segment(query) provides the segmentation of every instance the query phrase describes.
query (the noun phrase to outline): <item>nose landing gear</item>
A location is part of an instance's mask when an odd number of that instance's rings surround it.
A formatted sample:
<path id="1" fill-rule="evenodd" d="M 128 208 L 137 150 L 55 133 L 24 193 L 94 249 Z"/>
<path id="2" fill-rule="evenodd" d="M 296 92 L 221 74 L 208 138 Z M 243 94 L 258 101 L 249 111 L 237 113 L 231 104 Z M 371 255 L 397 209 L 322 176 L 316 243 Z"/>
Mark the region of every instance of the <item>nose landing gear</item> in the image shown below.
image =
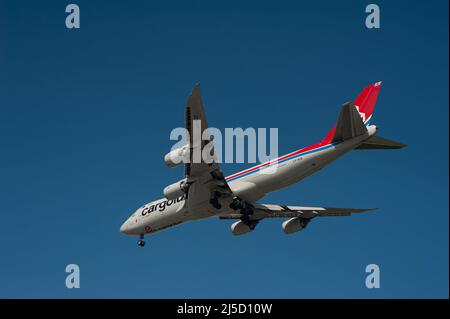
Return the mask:
<path id="1" fill-rule="evenodd" d="M 144 235 L 142 234 L 141 233 L 140 238 L 137 243 L 139 245 L 137 246 L 143 247 L 145 246 Z"/>

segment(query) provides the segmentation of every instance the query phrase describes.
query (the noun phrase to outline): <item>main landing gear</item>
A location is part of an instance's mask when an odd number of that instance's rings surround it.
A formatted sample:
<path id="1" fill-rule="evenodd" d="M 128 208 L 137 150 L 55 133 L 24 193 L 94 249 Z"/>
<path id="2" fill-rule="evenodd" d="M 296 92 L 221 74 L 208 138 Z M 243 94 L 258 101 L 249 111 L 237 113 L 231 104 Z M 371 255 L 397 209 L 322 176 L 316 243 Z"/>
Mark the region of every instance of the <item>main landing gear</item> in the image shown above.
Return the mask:
<path id="1" fill-rule="evenodd" d="M 258 222 L 258 220 L 255 220 L 251 219 L 251 215 L 253 214 L 253 210 L 252 207 L 246 206 L 244 206 L 240 211 L 241 215 L 242 215 L 240 219 L 245 224 L 252 230 L 255 228 Z"/>
<path id="2" fill-rule="evenodd" d="M 256 226 L 259 220 L 252 220 L 251 217 L 252 213 L 253 214 L 254 210 L 252 205 L 243 201 L 236 197 L 235 197 L 229 206 L 231 208 L 234 210 L 239 210 L 241 214 L 241 221 L 247 225 L 252 231 Z"/>
<path id="3" fill-rule="evenodd" d="M 232 202 L 230 203 L 229 207 L 234 210 L 239 210 L 243 208 L 244 207 L 244 203 L 239 199 L 240 198 L 234 197 Z"/>
<path id="4" fill-rule="evenodd" d="M 257 220 L 252 220 L 249 215 L 242 215 L 240 219 L 243 223 L 247 225 L 251 230 L 254 230 L 259 221 Z"/>
<path id="5" fill-rule="evenodd" d="M 140 238 L 137 243 L 139 245 L 137 246 L 143 247 L 145 246 L 144 235 L 142 234 L 141 233 Z"/>
<path id="6" fill-rule="evenodd" d="M 221 205 L 219 201 L 220 196 L 221 198 L 221 193 L 217 191 L 216 191 L 212 193 L 212 196 L 210 200 L 209 201 L 212 206 L 217 209 L 221 209 L 222 206 Z"/>

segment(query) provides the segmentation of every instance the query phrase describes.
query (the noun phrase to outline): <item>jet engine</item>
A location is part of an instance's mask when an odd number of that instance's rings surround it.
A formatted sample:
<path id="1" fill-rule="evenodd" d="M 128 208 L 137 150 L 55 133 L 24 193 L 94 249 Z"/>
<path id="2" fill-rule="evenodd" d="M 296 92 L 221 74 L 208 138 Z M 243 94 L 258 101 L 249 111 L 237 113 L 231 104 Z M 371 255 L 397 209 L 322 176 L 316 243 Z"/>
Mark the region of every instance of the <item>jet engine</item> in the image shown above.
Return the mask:
<path id="1" fill-rule="evenodd" d="M 167 166 L 172 168 L 177 166 L 182 163 L 183 163 L 183 160 L 186 156 L 189 151 L 189 145 L 187 144 L 179 148 L 173 150 L 168 153 L 164 156 L 164 161 Z"/>
<path id="2" fill-rule="evenodd" d="M 236 236 L 245 234 L 251 231 L 251 228 L 243 222 L 240 220 L 231 225 L 231 230 L 233 234 L 234 235 Z"/>
<path id="3" fill-rule="evenodd" d="M 282 223 L 282 228 L 285 233 L 288 234 L 294 233 L 302 230 L 305 228 L 309 221 L 309 219 L 302 218 L 298 217 L 294 217 L 287 220 Z"/>
<path id="4" fill-rule="evenodd" d="M 165 197 L 169 200 L 172 200 L 184 195 L 188 190 L 189 186 L 185 178 L 181 180 L 168 186 L 164 188 L 163 192 Z"/>

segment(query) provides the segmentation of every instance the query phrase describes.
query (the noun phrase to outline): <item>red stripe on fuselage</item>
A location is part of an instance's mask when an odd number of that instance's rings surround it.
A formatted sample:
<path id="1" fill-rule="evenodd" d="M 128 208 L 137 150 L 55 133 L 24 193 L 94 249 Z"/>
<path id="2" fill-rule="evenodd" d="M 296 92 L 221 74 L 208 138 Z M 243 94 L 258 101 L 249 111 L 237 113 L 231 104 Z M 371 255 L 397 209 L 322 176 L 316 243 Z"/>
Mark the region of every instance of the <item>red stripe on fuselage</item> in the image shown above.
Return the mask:
<path id="1" fill-rule="evenodd" d="M 330 143 L 334 134 L 334 132 L 335 128 L 333 127 L 332 129 L 322 141 L 303 148 L 278 158 L 258 165 L 231 175 L 226 177 L 226 180 L 234 178 L 250 172 L 270 165 L 289 158 L 299 154 L 305 152 L 324 146 Z"/>

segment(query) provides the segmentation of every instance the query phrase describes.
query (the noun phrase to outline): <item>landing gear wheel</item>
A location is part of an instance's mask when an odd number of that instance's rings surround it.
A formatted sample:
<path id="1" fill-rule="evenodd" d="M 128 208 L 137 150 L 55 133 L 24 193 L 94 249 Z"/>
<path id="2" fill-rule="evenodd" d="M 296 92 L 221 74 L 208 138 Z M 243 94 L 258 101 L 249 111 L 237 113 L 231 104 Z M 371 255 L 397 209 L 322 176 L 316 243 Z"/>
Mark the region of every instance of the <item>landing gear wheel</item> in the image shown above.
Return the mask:
<path id="1" fill-rule="evenodd" d="M 236 196 L 230 204 L 229 207 L 234 210 L 239 210 L 243 208 L 243 206 L 240 200 L 239 200 Z"/>
<path id="2" fill-rule="evenodd" d="M 242 208 L 240 211 L 240 212 L 243 216 L 247 216 L 247 217 L 253 214 L 253 211 L 251 207 L 245 206 L 247 207 Z"/>
<path id="3" fill-rule="evenodd" d="M 145 241 L 143 240 L 138 240 L 138 246 L 143 247 L 145 246 Z"/>
<path id="4" fill-rule="evenodd" d="M 249 230 L 254 230 L 259 221 L 257 220 L 251 220 L 249 216 L 248 215 L 244 215 L 239 219 L 251 229 Z"/>
<path id="5" fill-rule="evenodd" d="M 257 221 L 249 219 L 251 218 L 249 217 L 253 214 L 253 210 L 251 206 L 245 206 L 240 210 L 241 216 L 241 221 L 248 226 L 252 230 L 254 229 L 257 223 Z"/>
<path id="6" fill-rule="evenodd" d="M 213 195 L 209 201 L 212 206 L 217 209 L 221 209 L 222 206 L 221 205 L 218 199 L 220 196 L 221 198 L 221 193 L 219 192 L 214 192 Z"/>
<path id="7" fill-rule="evenodd" d="M 143 247 L 145 246 L 144 235 L 145 234 L 140 234 L 140 238 L 137 243 L 139 245 L 137 246 Z"/>
<path id="8" fill-rule="evenodd" d="M 242 222 L 248 226 L 250 226 L 251 223 L 249 218 L 248 215 L 242 215 L 242 217 L 240 218 Z"/>

